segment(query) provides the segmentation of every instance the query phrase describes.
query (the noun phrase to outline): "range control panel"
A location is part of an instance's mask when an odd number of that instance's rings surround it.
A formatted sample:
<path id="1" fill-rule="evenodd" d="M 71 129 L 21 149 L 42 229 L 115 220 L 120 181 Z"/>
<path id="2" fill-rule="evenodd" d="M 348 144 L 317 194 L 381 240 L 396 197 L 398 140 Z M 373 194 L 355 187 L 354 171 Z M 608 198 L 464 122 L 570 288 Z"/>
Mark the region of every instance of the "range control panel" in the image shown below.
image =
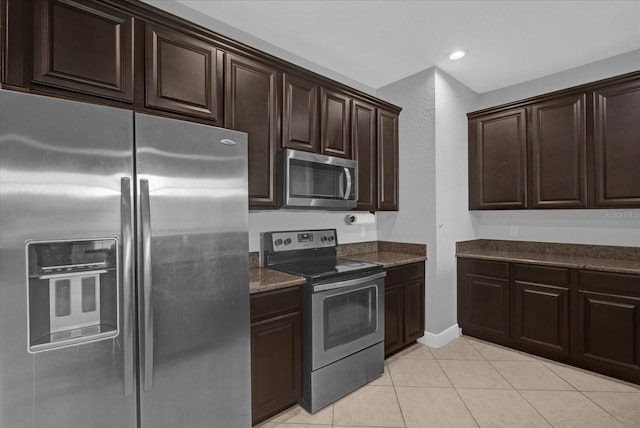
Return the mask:
<path id="1" fill-rule="evenodd" d="M 270 238 L 270 244 L 272 251 L 277 252 L 317 248 L 336 247 L 337 245 L 336 229 L 328 229 L 326 230 L 292 231 L 280 232 L 272 232 L 266 235 Z"/>

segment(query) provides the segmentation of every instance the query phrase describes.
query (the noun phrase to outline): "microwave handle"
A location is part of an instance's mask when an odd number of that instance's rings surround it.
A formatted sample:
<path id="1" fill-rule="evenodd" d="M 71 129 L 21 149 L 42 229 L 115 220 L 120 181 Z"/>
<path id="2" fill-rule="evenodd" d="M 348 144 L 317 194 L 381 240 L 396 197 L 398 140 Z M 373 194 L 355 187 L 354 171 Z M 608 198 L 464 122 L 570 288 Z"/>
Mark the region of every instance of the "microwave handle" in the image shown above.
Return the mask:
<path id="1" fill-rule="evenodd" d="M 344 170 L 346 178 L 346 187 L 343 199 L 348 200 L 351 192 L 352 184 L 352 178 L 351 173 L 348 167 L 345 167 Z"/>

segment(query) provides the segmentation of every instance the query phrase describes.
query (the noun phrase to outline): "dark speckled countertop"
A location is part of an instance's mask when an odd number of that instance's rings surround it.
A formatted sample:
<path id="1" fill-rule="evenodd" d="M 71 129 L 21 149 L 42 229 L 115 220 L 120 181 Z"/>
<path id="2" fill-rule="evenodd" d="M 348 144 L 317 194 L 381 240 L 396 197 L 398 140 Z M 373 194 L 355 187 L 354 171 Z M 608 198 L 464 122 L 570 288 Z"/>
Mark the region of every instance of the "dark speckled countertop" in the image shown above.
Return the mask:
<path id="1" fill-rule="evenodd" d="M 456 253 L 457 257 L 544 265 L 632 274 L 640 274 L 640 247 L 631 247 L 573 244 L 478 239 L 480 240 L 464 241 L 456 243 Z"/>
<path id="2" fill-rule="evenodd" d="M 337 246 L 337 253 L 338 257 L 381 264 L 387 268 L 426 260 L 426 245 L 418 244 L 401 243 L 385 241 L 371 241 L 359 243 L 345 244 Z M 250 252 L 249 257 L 249 282 L 250 294 L 300 285 L 306 282 L 305 278 L 265 268 L 259 267 L 259 252 Z"/>

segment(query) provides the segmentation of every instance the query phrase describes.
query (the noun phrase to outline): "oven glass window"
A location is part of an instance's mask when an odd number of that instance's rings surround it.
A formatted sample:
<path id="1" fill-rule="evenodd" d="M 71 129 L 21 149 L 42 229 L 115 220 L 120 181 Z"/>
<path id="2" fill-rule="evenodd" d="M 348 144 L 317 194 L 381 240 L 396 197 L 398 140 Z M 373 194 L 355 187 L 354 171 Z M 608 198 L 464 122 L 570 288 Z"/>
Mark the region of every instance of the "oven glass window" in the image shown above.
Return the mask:
<path id="1" fill-rule="evenodd" d="M 324 350 L 348 343 L 376 332 L 377 326 L 377 300 L 376 287 L 372 286 L 354 291 L 329 297 L 323 300 L 324 322 Z"/>
<path id="2" fill-rule="evenodd" d="M 336 166 L 305 161 L 294 159 L 290 159 L 290 196 L 301 198 L 336 199 L 343 199 L 346 187 L 346 176 L 343 167 Z"/>

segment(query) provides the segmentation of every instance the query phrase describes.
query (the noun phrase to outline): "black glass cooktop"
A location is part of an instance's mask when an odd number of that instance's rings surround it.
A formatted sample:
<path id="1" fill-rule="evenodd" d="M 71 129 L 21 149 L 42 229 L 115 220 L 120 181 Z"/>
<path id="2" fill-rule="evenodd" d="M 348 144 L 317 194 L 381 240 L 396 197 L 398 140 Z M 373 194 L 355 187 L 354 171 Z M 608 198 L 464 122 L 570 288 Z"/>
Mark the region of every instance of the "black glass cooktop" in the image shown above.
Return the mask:
<path id="1" fill-rule="evenodd" d="M 322 259 L 317 259 L 300 262 L 281 264 L 270 268 L 305 277 L 311 281 L 316 281 L 328 279 L 335 277 L 346 277 L 356 275 L 360 275 L 364 276 L 369 273 L 379 272 L 383 270 L 383 266 L 373 263 L 363 262 L 340 258 L 326 258 Z"/>

